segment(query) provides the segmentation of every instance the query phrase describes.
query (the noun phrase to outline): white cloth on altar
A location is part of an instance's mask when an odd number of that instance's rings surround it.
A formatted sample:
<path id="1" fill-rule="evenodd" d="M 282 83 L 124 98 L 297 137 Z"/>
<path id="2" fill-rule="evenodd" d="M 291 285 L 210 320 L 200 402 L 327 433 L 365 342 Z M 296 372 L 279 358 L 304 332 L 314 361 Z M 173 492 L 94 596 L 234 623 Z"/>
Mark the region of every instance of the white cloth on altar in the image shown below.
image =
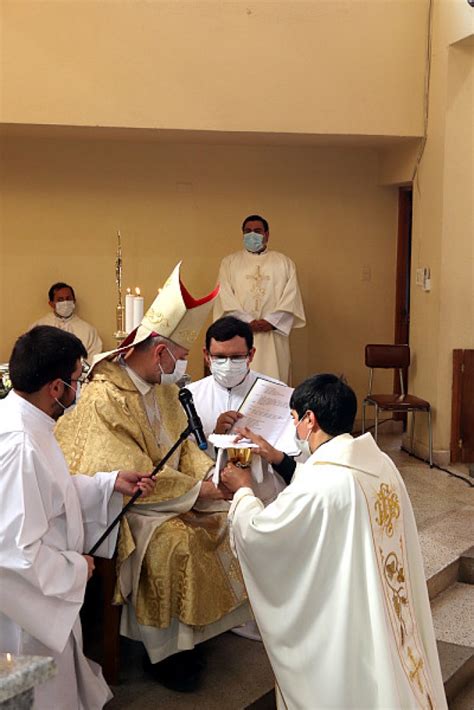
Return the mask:
<path id="1" fill-rule="evenodd" d="M 303 304 L 293 261 L 281 253 L 267 250 L 260 254 L 255 254 L 244 250 L 225 257 L 221 263 L 218 280 L 221 287 L 220 292 L 215 301 L 213 314 L 214 320 L 225 315 L 234 315 L 248 322 L 257 319 L 265 319 L 277 329 L 263 333 L 254 333 L 256 352 L 250 368 L 288 384 L 290 377 L 290 357 L 289 336 L 291 329 L 303 327 L 306 322 Z"/>
<path id="2" fill-rule="evenodd" d="M 73 707 L 85 710 L 102 708 L 111 695 L 98 666 L 83 656 L 79 613 L 83 602 L 87 580 L 87 563 L 82 555 L 93 545 L 122 508 L 123 496 L 114 491 L 116 474 L 100 473 L 93 477 L 79 475 L 71 477 L 63 455 L 53 433 L 54 419 L 12 391 L 0 404 L 0 498 L 1 502 L 0 536 L 0 651 L 53 656 L 58 667 L 57 676 L 45 682 L 35 694 L 35 710 L 69 710 Z M 115 549 L 118 527 L 99 548 L 96 555 L 111 557 Z"/>
<path id="3" fill-rule="evenodd" d="M 68 318 L 63 318 L 59 317 L 52 311 L 32 324 L 31 328 L 40 325 L 49 325 L 74 334 L 81 340 L 88 353 L 87 358 L 90 364 L 94 356 L 102 352 L 103 344 L 96 328 L 80 318 L 74 313 Z"/>
<path id="4" fill-rule="evenodd" d="M 253 611 L 276 677 L 278 706 L 294 710 L 317 708 L 360 709 L 447 708 L 416 526 L 410 502 L 401 477 L 390 458 L 381 452 L 369 433 L 355 440 L 346 433 L 331 440 L 318 448 L 304 465 L 298 465 L 291 484 L 266 509 L 247 487 L 235 493 L 229 514 L 232 544 L 237 551 Z"/>
<path id="5" fill-rule="evenodd" d="M 270 380 L 257 372 L 249 371 L 243 382 L 232 388 L 226 388 L 217 383 L 212 375 L 187 385 L 193 396 L 194 405 L 201 420 L 206 438 L 213 432 L 219 415 L 227 411 L 237 411 L 254 383 L 259 376 Z M 272 501 L 285 486 L 283 479 L 271 467 L 258 456 L 253 455 L 251 466 L 255 484 L 255 493 L 267 504 Z M 217 456 L 213 446 L 210 442 L 207 454 L 215 460 Z"/>

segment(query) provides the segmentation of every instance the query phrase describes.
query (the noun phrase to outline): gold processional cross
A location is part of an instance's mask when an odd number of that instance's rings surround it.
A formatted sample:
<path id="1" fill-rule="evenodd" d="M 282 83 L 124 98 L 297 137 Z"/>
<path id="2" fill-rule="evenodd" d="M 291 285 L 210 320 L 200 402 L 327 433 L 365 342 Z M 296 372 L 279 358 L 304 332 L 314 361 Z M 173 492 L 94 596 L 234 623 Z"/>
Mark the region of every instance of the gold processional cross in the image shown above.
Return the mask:
<path id="1" fill-rule="evenodd" d="M 252 285 L 251 291 L 255 296 L 255 310 L 258 314 L 262 304 L 262 300 L 265 294 L 265 287 L 264 282 L 270 280 L 270 278 L 267 274 L 266 276 L 262 274 L 260 268 L 259 264 L 256 269 L 255 275 L 247 275 L 246 278 L 255 282 Z"/>

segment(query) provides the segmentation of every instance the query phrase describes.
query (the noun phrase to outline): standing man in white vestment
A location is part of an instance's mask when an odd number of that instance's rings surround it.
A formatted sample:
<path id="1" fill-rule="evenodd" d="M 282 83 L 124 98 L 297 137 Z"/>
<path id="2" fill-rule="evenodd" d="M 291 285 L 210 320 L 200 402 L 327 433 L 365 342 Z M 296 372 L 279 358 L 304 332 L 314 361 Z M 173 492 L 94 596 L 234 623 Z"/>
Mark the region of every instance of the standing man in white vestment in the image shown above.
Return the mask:
<path id="1" fill-rule="evenodd" d="M 74 334 L 80 339 L 87 351 L 87 359 L 90 363 L 95 356 L 102 352 L 102 341 L 95 327 L 78 317 L 75 312 L 76 304 L 76 299 L 74 289 L 68 284 L 59 282 L 52 285 L 48 293 L 48 302 L 52 311 L 34 323 L 32 327 L 36 325 L 49 325 Z"/>
<path id="2" fill-rule="evenodd" d="M 316 710 L 320 708 L 398 710 L 412 708 L 447 709 L 414 515 L 402 478 L 390 458 L 379 449 L 369 433 L 354 440 L 350 434 L 357 408 L 356 395 L 339 377 L 327 374 L 314 376 L 295 389 L 290 404 L 299 446 L 310 456 L 304 465 L 297 465 L 291 484 L 266 509 L 253 492 L 248 472 L 229 463 L 221 476 L 226 486 L 235 493 L 229 514 L 231 531 L 253 610 L 276 677 L 278 707 L 293 710 Z M 284 456 L 259 437 L 245 430 L 269 461 L 282 463 Z"/>
<path id="3" fill-rule="evenodd" d="M 250 326 L 245 322 L 232 316 L 226 316 L 214 322 L 207 330 L 203 351 L 206 362 L 212 374 L 186 386 L 192 392 L 195 406 L 202 423 L 204 433 L 206 437 L 213 433 L 226 435 L 242 415 L 237 411 L 258 377 L 269 379 L 249 369 L 256 351 L 253 345 L 254 337 Z M 266 504 L 272 501 L 285 486 L 285 481 L 268 464 L 257 457 L 253 457 L 254 481 L 260 499 Z M 215 458 L 214 446 L 209 442 L 208 454 Z"/>
<path id="4" fill-rule="evenodd" d="M 282 253 L 271 251 L 267 248 L 270 233 L 268 222 L 259 215 L 249 215 L 242 224 L 243 240 L 243 250 L 232 254 L 223 259 L 220 268 L 218 280 L 221 286 L 220 293 L 215 302 L 213 315 L 215 320 L 224 315 L 233 315 L 249 323 L 255 336 L 256 353 L 252 365 L 252 369 L 288 384 L 291 376 L 291 364 L 289 338 L 292 329 L 305 326 L 306 320 L 294 262 Z"/>
<path id="5" fill-rule="evenodd" d="M 79 612 L 83 602 L 87 582 L 93 573 L 94 560 L 83 551 L 90 549 L 123 506 L 122 494 L 131 495 L 139 488 L 145 493 L 152 490 L 154 483 L 140 474 L 129 472 L 98 473 L 95 477 L 71 476 L 53 432 L 55 422 L 74 401 L 86 351 L 77 337 L 49 326 L 38 326 L 19 338 L 14 347 L 9 365 L 13 389 L 0 404 L 0 495 L 1 505 L 0 528 L 0 651 L 24 655 L 52 655 L 57 667 L 57 675 L 35 689 L 34 710 L 99 710 L 112 697 L 98 666 L 87 660 L 83 654 Z M 97 554 L 111 557 L 114 551 L 117 533 L 117 527 L 101 546 Z"/>

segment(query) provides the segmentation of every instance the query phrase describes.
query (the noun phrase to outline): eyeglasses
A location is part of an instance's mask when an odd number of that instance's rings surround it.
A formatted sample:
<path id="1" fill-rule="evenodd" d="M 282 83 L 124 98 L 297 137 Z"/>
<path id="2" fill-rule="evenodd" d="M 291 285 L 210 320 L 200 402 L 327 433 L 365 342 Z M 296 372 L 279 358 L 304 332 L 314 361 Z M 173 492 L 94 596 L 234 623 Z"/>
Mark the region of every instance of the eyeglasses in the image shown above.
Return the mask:
<path id="1" fill-rule="evenodd" d="M 236 356 L 224 357 L 214 356 L 210 355 L 210 359 L 212 363 L 219 365 L 224 365 L 229 362 L 237 364 L 241 364 L 245 363 L 249 356 L 248 352 L 245 356 L 240 355 Z"/>

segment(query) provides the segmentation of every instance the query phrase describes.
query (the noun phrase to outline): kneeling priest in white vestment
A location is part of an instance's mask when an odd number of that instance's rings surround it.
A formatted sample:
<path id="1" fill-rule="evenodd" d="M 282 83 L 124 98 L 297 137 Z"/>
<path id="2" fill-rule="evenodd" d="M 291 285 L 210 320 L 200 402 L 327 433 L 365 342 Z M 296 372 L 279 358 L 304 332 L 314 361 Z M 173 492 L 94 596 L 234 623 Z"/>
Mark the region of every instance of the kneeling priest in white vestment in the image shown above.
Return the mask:
<path id="1" fill-rule="evenodd" d="M 300 448 L 309 455 L 304 465 L 298 464 L 291 483 L 266 509 L 252 491 L 250 475 L 229 463 L 221 475 L 226 486 L 235 492 L 229 515 L 233 543 L 242 569 L 252 608 L 275 674 L 278 707 L 293 710 L 315 710 L 319 708 L 400 710 L 409 708 L 438 709 L 447 707 L 442 681 L 419 542 L 412 508 L 402 479 L 391 459 L 378 448 L 370 433 L 355 439 L 350 435 L 357 408 L 356 395 L 340 378 L 327 374 L 310 377 L 294 391 L 290 404 Z M 248 431 L 244 433 L 260 446 L 260 454 L 282 466 L 285 456 Z"/>
<path id="2" fill-rule="evenodd" d="M 81 476 L 71 477 L 66 462 L 53 433 L 54 422 L 74 401 L 86 351 L 80 340 L 74 335 L 50 326 L 39 326 L 18 338 L 8 366 L 13 389 L 0 404 L 0 505 L 0 651 L 23 655 L 51 656 L 55 662 L 58 674 L 35 688 L 34 710 L 99 710 L 112 696 L 97 664 L 90 662 L 83 654 L 79 612 L 84 600 L 86 584 L 94 569 L 93 558 L 83 553 L 91 548 L 122 508 L 123 494 L 133 495 L 138 486 L 145 494 L 153 489 L 154 481 L 132 472 L 97 473 L 95 477 Z M 102 543 L 96 555 L 110 557 L 114 552 L 117 529 Z"/>

